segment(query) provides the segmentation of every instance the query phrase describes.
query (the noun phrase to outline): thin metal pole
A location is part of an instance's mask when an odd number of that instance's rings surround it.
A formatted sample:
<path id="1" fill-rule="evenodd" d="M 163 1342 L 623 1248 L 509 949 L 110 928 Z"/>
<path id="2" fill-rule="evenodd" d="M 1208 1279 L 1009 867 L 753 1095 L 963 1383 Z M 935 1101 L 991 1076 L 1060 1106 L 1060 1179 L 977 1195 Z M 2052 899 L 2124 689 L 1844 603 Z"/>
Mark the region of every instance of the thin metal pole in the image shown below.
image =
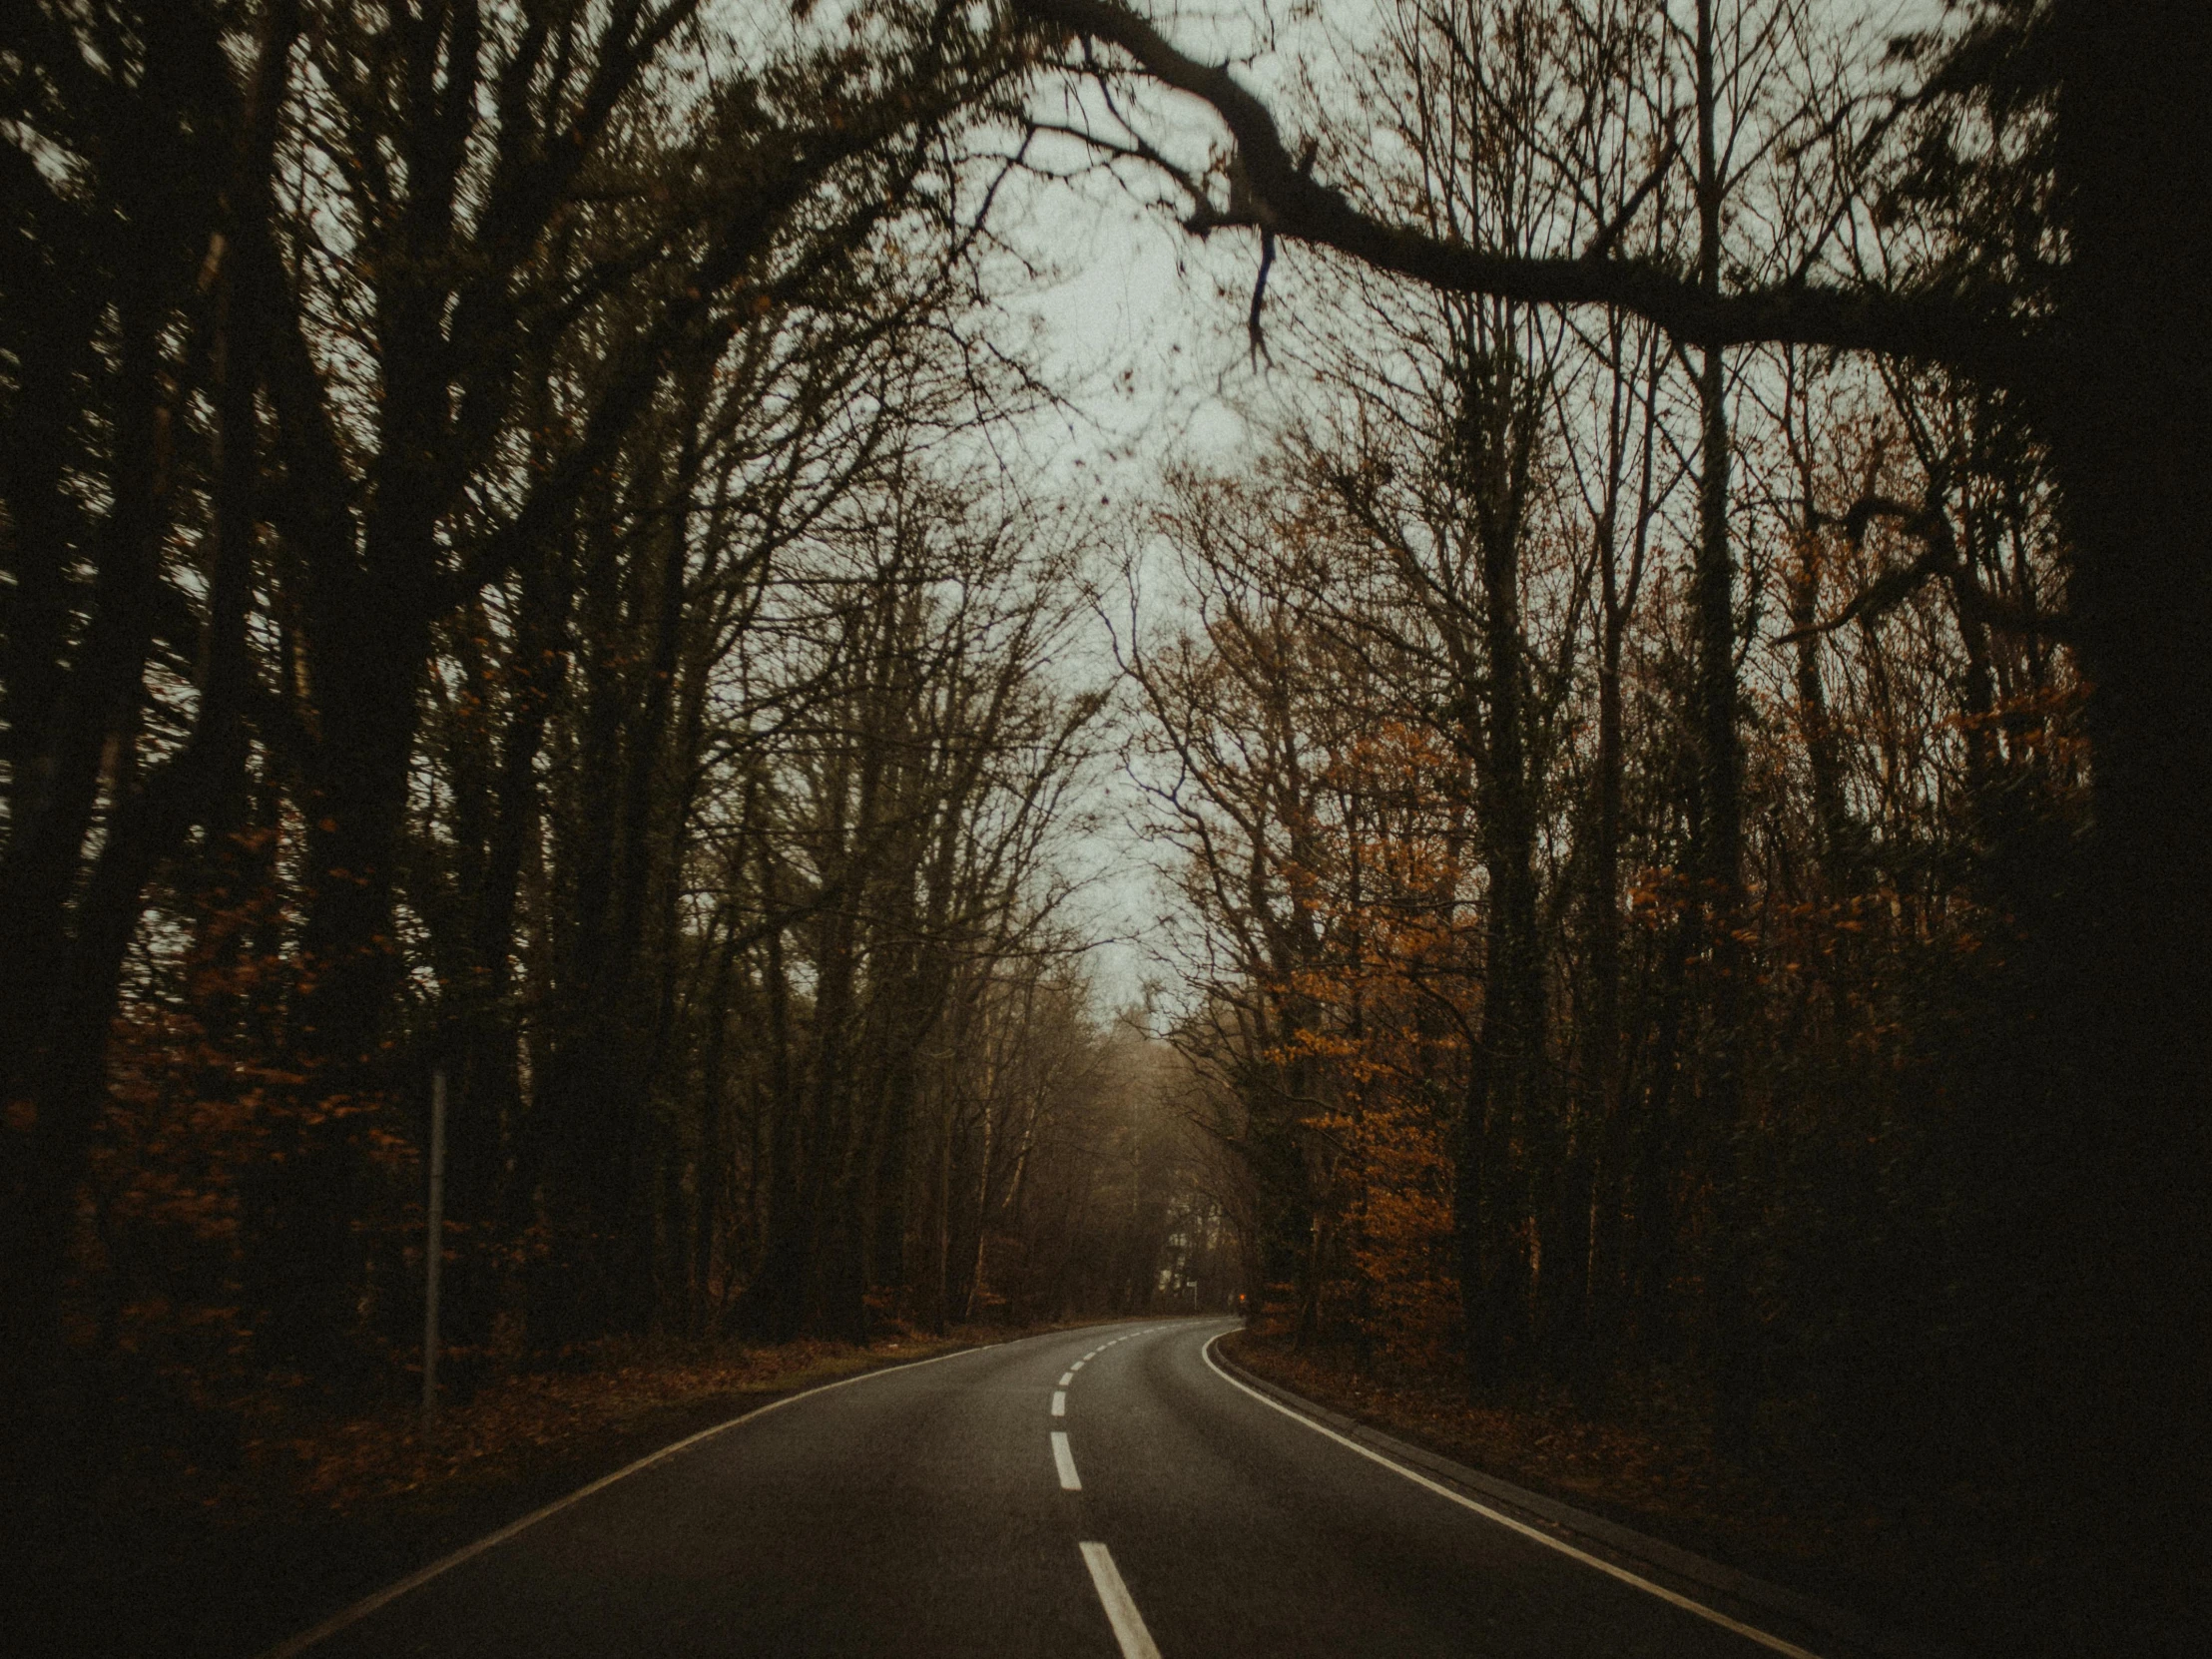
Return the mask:
<path id="1" fill-rule="evenodd" d="M 433 1073 L 432 1086 L 426 1242 L 426 1278 L 422 1378 L 423 1387 L 421 1413 L 425 1430 L 436 1421 L 436 1377 L 438 1357 L 444 1185 L 444 1153 L 447 1086 L 443 1067 Z"/>

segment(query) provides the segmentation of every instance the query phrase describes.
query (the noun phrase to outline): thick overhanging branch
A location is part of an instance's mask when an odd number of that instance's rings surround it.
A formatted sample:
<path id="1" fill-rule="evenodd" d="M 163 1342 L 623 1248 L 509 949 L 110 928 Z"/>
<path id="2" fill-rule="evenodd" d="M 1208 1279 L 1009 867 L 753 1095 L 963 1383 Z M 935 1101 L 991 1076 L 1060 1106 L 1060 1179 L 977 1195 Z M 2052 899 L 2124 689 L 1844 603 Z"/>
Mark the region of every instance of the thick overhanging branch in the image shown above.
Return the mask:
<path id="1" fill-rule="evenodd" d="M 1337 252 L 1443 291 L 1480 294 L 1545 306 L 1604 305 L 1642 315 L 1684 341 L 1704 346 L 1770 343 L 1885 354 L 2022 387 L 2039 378 L 2040 345 L 2009 320 L 1944 295 L 1796 283 L 1712 295 L 1682 272 L 1653 261 L 1605 257 L 1537 258 L 1489 252 L 1377 220 L 1301 168 L 1267 105 L 1223 66 L 1188 57 L 1143 17 L 1117 0 L 1011 0 L 1019 13 L 1048 28 L 1105 42 L 1127 53 L 1152 79 L 1208 103 L 1234 139 L 1241 198 L 1225 216 L 1200 203 L 1190 222 L 1194 231 L 1243 224 Z"/>

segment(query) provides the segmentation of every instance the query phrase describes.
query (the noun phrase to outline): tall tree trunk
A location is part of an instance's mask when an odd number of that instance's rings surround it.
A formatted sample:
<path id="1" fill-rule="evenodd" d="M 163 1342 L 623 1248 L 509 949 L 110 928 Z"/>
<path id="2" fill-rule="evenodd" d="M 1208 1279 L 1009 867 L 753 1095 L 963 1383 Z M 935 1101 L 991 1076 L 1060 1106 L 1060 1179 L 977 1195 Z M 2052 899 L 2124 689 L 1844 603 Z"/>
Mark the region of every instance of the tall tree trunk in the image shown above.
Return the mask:
<path id="1" fill-rule="evenodd" d="M 567 596 L 559 591 L 558 564 L 543 552 L 522 569 L 512 657 L 509 718 L 483 809 L 488 825 L 478 883 L 470 897 L 468 975 L 446 1036 L 454 1071 L 448 1146 L 448 1214 L 489 1242 L 491 1234 L 519 1235 L 526 1227 L 541 1159 L 522 1129 L 525 1107 L 521 1062 L 521 1027 L 513 964 L 524 870 L 540 835 L 542 809 L 537 772 L 551 711 L 565 678 L 567 657 L 563 632 Z M 462 1256 L 448 1297 L 458 1341 L 487 1336 L 496 1308 L 498 1270 L 490 1260 Z"/>
<path id="2" fill-rule="evenodd" d="M 740 1306 L 739 1320 L 749 1334 L 777 1341 L 789 1340 L 804 1328 L 806 1288 L 812 1265 L 812 1231 L 805 1176 L 810 1147 L 793 1055 L 789 982 L 785 962 L 785 930 L 776 917 L 781 900 L 764 835 L 762 839 L 763 900 L 770 917 L 764 943 L 764 999 L 767 1011 L 769 1083 L 768 1187 L 762 1260 Z"/>
<path id="3" fill-rule="evenodd" d="M 1625 1282 L 1623 1207 L 1628 1197 L 1628 1125 L 1621 1012 L 1623 924 L 1621 901 L 1625 751 L 1622 658 L 1641 577 L 1651 521 L 1658 353 L 1648 345 L 1653 383 L 1643 395 L 1638 479 L 1630 567 L 1625 587 L 1619 567 L 1619 518 L 1628 435 L 1623 402 L 1629 366 L 1619 359 L 1620 320 L 1616 318 L 1607 492 L 1595 546 L 1600 589 L 1597 679 L 1597 742 L 1585 927 L 1589 993 L 1582 1023 L 1580 1071 L 1589 1151 L 1586 1304 L 1574 1380 L 1585 1400 L 1592 1398 L 1621 1352 Z"/>
<path id="4" fill-rule="evenodd" d="M 1488 1221 L 1484 1231 L 1493 1253 L 1487 1285 L 1496 1362 L 1509 1370 L 1526 1366 L 1531 1357 L 1536 1269 L 1524 1229 L 1547 1220 L 1536 1187 L 1556 1173 L 1554 1132 L 1542 1086 L 1545 999 L 1541 942 L 1537 932 L 1534 851 L 1536 820 L 1526 746 L 1525 647 L 1519 616 L 1517 535 L 1507 535 L 1485 547 L 1485 641 L 1490 664 L 1485 855 L 1490 916 L 1481 1039 L 1485 1057 Z"/>
<path id="5" fill-rule="evenodd" d="M 1723 1446 L 1736 1451 L 1748 1445 L 1755 1386 L 1750 1298 L 1750 1245 L 1741 1061 L 1745 951 L 1742 944 L 1742 761 L 1738 726 L 1734 565 L 1730 534 L 1730 438 L 1724 353 L 1716 346 L 1701 353 L 1697 385 L 1700 420 L 1697 544 L 1694 583 L 1701 816 L 1698 865 L 1706 922 L 1708 1046 L 1701 1069 L 1704 1113 L 1713 1148 L 1716 1234 L 1711 1247 L 1710 1283 L 1717 1434 Z M 1717 131 L 1715 0 L 1698 0 L 1695 48 L 1698 155 L 1699 280 L 1709 296 L 1721 291 L 1721 213 L 1725 191 Z"/>
<path id="6" fill-rule="evenodd" d="M 728 1039 L 736 1008 L 739 931 L 734 915 L 721 918 L 727 934 L 715 956 L 714 976 L 705 1014 L 707 1028 L 701 1051 L 699 1154 L 691 1281 L 685 1326 L 694 1339 L 713 1335 L 719 1266 L 727 1274 L 721 1250 L 731 1159 L 728 1094 Z"/>
<path id="7" fill-rule="evenodd" d="M 684 792 L 672 786 L 669 748 L 682 659 L 688 553 L 686 529 L 698 464 L 696 419 L 686 418 L 674 476 L 653 491 L 647 506 L 662 519 L 648 540 L 661 554 L 642 704 L 627 735 L 622 804 L 621 853 L 609 950 L 601 982 L 586 991 L 612 1017 L 597 1028 L 606 1055 L 601 1070 L 613 1087 L 601 1107 L 622 1117 L 621 1137 L 642 1158 L 654 1125 L 650 1102 L 655 1057 L 639 1039 L 641 1031 L 662 1026 L 644 1010 L 646 941 L 655 882 L 672 878 L 672 862 L 681 856 L 685 825 L 661 822 Z M 653 1227 L 650 1215 L 639 1212 L 648 1190 L 636 1181 L 603 1195 L 605 1226 L 616 1242 L 607 1272 L 617 1303 L 610 1316 L 622 1328 L 632 1328 L 654 1315 Z M 688 757 L 678 760 L 677 770 L 688 770 Z"/>
<path id="8" fill-rule="evenodd" d="M 2069 594 L 2089 696 L 2094 818 L 2070 1061 L 2060 1083 L 2071 1128 L 2064 1150 L 2069 1340 L 2051 1368 L 2055 1396 L 2104 1522 L 2153 1570 L 2193 1570 L 2186 1557 L 2207 1523 L 2203 1469 L 2212 1458 L 2212 1377 L 2202 1360 L 2212 1321 L 2212 677 L 2205 669 L 2212 606 L 2212 291 L 2197 274 L 2212 231 L 2212 11 L 2193 0 L 2154 0 L 2122 9 L 2059 0 L 2059 181 L 2072 255 L 2062 298 L 2068 381 L 2048 401 L 2074 554 Z"/>

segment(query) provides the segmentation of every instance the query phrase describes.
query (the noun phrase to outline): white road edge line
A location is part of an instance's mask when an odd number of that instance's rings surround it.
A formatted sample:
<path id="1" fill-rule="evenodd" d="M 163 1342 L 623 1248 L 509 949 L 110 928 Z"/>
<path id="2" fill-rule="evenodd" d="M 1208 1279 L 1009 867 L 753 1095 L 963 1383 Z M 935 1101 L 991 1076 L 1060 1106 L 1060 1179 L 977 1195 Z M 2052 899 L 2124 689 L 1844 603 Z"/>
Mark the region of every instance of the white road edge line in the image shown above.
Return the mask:
<path id="1" fill-rule="evenodd" d="M 1058 1382 L 1058 1387 L 1065 1388 L 1071 1384 L 1073 1378 L 1073 1371 L 1063 1373 Z"/>
<path id="2" fill-rule="evenodd" d="M 1201 1352 L 1209 1368 L 1226 1382 L 1286 1416 L 1426 1489 L 1534 1541 L 1733 1632 L 1790 1659 L 1821 1659 L 1817 1654 L 1605 1560 L 1476 1501 L 1389 1458 L 1314 1420 L 1230 1376 L 1214 1359 L 1211 1349 L 1222 1333 L 1207 1341 Z"/>
<path id="3" fill-rule="evenodd" d="M 1101 1600 L 1124 1659 L 1160 1659 L 1159 1652 L 1104 1542 L 1084 1541 L 1079 1547 Z"/>
<path id="4" fill-rule="evenodd" d="M 1002 1345 L 990 1345 L 927 1358 L 842 1378 L 770 1402 L 670 1444 L 596 1480 L 439 1559 L 260 1655 L 258 1659 L 291 1659 L 454 1568 L 611 1485 L 736 1426 L 820 1393 L 899 1372 L 985 1352 Z"/>
<path id="5" fill-rule="evenodd" d="M 1081 1483 L 1076 1470 L 1067 1433 L 1055 1430 L 1051 1432 L 1050 1439 L 1061 1488 L 1070 1491 L 1081 1489 Z"/>

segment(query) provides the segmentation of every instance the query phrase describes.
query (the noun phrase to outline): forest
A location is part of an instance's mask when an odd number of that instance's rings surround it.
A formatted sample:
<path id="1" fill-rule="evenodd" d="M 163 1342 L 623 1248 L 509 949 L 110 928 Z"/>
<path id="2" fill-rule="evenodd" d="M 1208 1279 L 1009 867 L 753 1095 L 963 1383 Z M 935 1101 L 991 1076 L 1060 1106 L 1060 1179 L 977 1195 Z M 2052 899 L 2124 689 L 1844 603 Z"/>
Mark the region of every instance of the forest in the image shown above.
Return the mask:
<path id="1" fill-rule="evenodd" d="M 1798 0 L 1413 0 L 1183 16 L 1117 0 L 23 0 L 0 30 L 0 1347 L 12 1467 L 50 1484 L 133 1433 L 235 1434 L 275 1389 L 342 1405 L 404 1396 L 419 1382 L 431 1080 L 441 1094 L 447 1385 L 641 1337 L 770 1343 L 1127 1312 L 1250 1309 L 1295 1350 L 1598 1417 L 1661 1389 L 1737 1464 L 1888 1490 L 1994 1489 L 2063 1525 L 2084 1577 L 2177 1618 L 2204 1607 L 2212 1417 L 2212 15 L 2185 0 L 1970 0 L 1891 12 Z M 1246 437 L 1222 452 L 1156 444 L 1112 500 L 1020 436 L 1090 429 L 1016 312 L 1051 272 L 1024 226 L 1111 202 L 1177 237 Z M 1085 850 L 1118 834 L 1148 871 L 1144 1006 L 1112 1007 Z"/>

